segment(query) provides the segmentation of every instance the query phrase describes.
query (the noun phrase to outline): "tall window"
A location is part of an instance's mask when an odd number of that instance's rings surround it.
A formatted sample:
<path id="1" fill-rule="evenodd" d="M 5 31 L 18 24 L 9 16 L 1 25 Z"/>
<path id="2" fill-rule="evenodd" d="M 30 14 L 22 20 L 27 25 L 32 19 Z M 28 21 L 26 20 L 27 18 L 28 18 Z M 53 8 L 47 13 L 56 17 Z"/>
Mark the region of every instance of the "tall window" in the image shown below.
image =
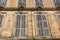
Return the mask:
<path id="1" fill-rule="evenodd" d="M 35 0 L 36 7 L 38 8 L 43 7 L 43 1 L 41 0 Z"/>
<path id="2" fill-rule="evenodd" d="M 53 0 L 54 3 L 56 7 L 60 7 L 60 0 Z"/>
<path id="3" fill-rule="evenodd" d="M 27 33 L 26 31 L 27 29 L 26 30 L 27 25 L 26 27 L 27 23 L 27 17 L 26 19 L 27 15 L 28 14 L 21 13 L 23 14 L 17 14 L 16 17 L 16 28 L 15 33 L 15 37 L 21 38 L 25 38 Z"/>
<path id="4" fill-rule="evenodd" d="M 0 0 L 0 7 L 5 7 L 6 5 L 7 0 Z"/>
<path id="5" fill-rule="evenodd" d="M 1 28 L 2 22 L 4 15 L 0 14 L 0 35 L 1 33 Z"/>
<path id="6" fill-rule="evenodd" d="M 3 15 L 0 14 L 0 26 L 1 28 L 2 18 L 3 20 Z"/>
<path id="7" fill-rule="evenodd" d="M 18 0 L 18 7 L 26 7 L 26 0 Z"/>
<path id="8" fill-rule="evenodd" d="M 38 14 L 35 14 L 36 17 L 37 29 L 38 27 L 37 32 L 39 37 L 50 37 L 49 26 L 48 28 L 47 17 L 46 19 L 47 15 L 48 14 L 44 14 L 39 12 Z"/>
<path id="9" fill-rule="evenodd" d="M 59 26 L 60 24 L 60 13 L 57 13 L 56 15 Z M 59 29 L 60 31 L 60 26 Z"/>

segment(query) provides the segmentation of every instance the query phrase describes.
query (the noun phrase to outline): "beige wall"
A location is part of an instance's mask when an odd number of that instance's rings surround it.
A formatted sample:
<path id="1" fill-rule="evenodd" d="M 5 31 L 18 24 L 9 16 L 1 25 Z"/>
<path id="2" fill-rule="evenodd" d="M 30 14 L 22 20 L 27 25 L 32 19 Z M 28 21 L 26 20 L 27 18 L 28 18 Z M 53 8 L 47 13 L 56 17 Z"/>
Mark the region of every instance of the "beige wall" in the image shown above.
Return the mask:
<path id="1" fill-rule="evenodd" d="M 44 7 L 46 8 L 50 8 L 54 7 L 54 5 L 53 0 L 42 0 L 43 2 Z M 18 0 L 15 0 L 11 1 L 13 0 L 8 0 L 7 3 L 6 7 L 12 7 L 13 8 L 18 6 Z M 29 8 L 35 8 L 36 4 L 35 6 L 35 0 L 26 0 L 26 7 Z"/>
<path id="2" fill-rule="evenodd" d="M 16 19 L 16 15 L 15 15 L 15 12 L 18 12 L 18 11 L 5 11 L 5 12 L 8 12 L 6 14 L 4 14 L 4 19 L 2 23 L 2 34 L 0 33 L 1 35 L 0 35 L 1 37 L 14 37 L 15 24 L 16 24 L 16 20 L 15 19 Z M 47 21 L 48 21 L 48 27 L 50 28 L 50 32 L 51 32 L 52 36 L 54 38 L 54 37 L 57 38 L 57 37 L 60 37 L 60 31 L 59 30 L 59 27 L 58 24 L 55 14 L 56 11 L 41 11 L 41 12 L 47 12 L 47 19 L 48 19 Z M 36 38 L 38 34 L 37 32 L 36 20 L 35 20 L 35 17 L 34 14 L 36 13 L 36 11 L 22 11 L 22 12 L 26 12 L 27 13 L 27 18 L 28 20 L 27 21 L 28 21 L 28 26 L 27 26 L 28 29 L 27 29 L 27 35 L 29 38 L 32 38 L 32 35 L 33 37 Z M 54 5 L 52 0 L 43 0 L 43 4 L 45 8 L 51 8 L 54 7 Z M 17 4 L 18 4 L 18 0 L 8 0 L 6 7 L 12 7 L 12 8 L 17 7 Z M 26 6 L 27 8 L 32 8 L 35 7 L 35 2 L 34 2 L 35 0 L 26 0 L 27 1 L 26 4 L 27 6 Z M 4 12 L 4 11 L 0 11 L 0 12 Z M 33 31 L 32 31 L 33 30 Z M 1 35 L 2 35 L 2 36 Z"/>
<path id="3" fill-rule="evenodd" d="M 6 14 L 4 14 L 5 16 L 4 16 L 3 24 L 2 24 L 2 37 L 12 37 L 12 36 L 15 36 L 13 34 L 15 29 L 15 25 L 16 23 L 15 23 L 16 21 L 15 18 L 17 17 L 15 16 L 15 12 L 17 12 L 17 11 L 8 11 Z M 48 22 L 48 27 L 49 27 L 50 31 L 51 32 L 52 36 L 54 39 L 55 37 L 57 38 L 58 37 L 60 36 L 59 26 L 58 26 L 58 23 L 55 14 L 56 11 L 41 11 L 41 12 L 47 12 L 47 22 Z M 29 38 L 32 38 L 32 35 L 35 38 L 37 37 L 38 33 L 37 32 L 36 20 L 35 20 L 35 16 L 34 15 L 36 13 L 36 11 L 31 12 L 31 11 L 22 11 L 27 13 L 27 19 L 29 19 L 27 20 L 28 21 L 28 26 L 27 26 L 28 29 L 27 29 L 27 35 Z M 32 28 L 34 28 L 32 29 Z M 34 30 L 32 31 L 32 30 Z M 7 35 L 6 34 L 7 34 Z"/>
<path id="4" fill-rule="evenodd" d="M 51 2 L 51 0 L 43 0 L 44 7 L 47 8 L 52 8 L 53 6 Z"/>

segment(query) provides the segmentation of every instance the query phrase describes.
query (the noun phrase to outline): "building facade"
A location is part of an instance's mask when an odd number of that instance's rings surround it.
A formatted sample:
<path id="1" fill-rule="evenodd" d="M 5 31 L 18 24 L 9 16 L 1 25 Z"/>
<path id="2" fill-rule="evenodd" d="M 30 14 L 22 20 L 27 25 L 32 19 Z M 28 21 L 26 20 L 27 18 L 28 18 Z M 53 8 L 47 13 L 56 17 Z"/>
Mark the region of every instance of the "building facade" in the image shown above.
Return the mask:
<path id="1" fill-rule="evenodd" d="M 26 39 L 30 40 L 31 38 L 31 40 L 36 39 L 53 39 L 54 38 L 55 39 L 60 38 L 60 17 L 59 19 L 60 15 L 60 11 L 56 10 L 51 11 L 53 10 L 49 10 L 51 8 L 51 9 L 55 8 L 59 8 L 60 6 L 60 0 L 0 0 L 0 8 L 3 8 L 1 9 L 0 10 L 0 40 L 9 40 L 7 39 L 11 40 L 10 39 L 16 40 L 14 39 L 24 39 L 28 40 Z M 47 8 L 48 10 L 43 11 L 44 10 L 41 11 L 37 9 L 44 9 Z M 9 10 L 6 9 L 6 10 L 3 9 L 8 8 Z M 23 10 L 19 9 L 22 8 L 23 8 Z M 20 10 L 15 10 L 18 9 Z M 28 9 L 27 11 L 25 10 Z M 33 10 L 36 9 L 38 10 Z M 13 9 L 14 7 L 14 11 Z"/>

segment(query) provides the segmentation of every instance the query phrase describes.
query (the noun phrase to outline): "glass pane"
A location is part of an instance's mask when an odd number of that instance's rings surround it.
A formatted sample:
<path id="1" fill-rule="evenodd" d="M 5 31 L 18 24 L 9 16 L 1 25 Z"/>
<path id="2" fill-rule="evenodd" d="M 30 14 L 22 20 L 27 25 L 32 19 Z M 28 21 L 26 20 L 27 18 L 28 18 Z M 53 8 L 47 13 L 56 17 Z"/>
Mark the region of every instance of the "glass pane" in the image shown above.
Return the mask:
<path id="1" fill-rule="evenodd" d="M 4 7 L 6 4 L 7 0 L 0 0 L 0 7 Z"/>
<path id="2" fill-rule="evenodd" d="M 39 7 L 39 2 L 37 2 L 36 5 L 36 7 Z"/>
<path id="3" fill-rule="evenodd" d="M 48 22 L 43 22 L 43 28 L 48 28 L 47 25 L 48 27 L 47 23 Z"/>
<path id="4" fill-rule="evenodd" d="M 38 0 L 41 2 L 42 2 L 42 0 Z"/>
<path id="5" fill-rule="evenodd" d="M 38 28 L 38 32 L 39 34 L 37 35 L 45 37 L 46 35 L 46 37 L 49 36 L 49 32 L 47 23 L 46 16 L 45 14 L 38 14 L 40 15 L 36 15 L 37 24 Z"/>
<path id="6" fill-rule="evenodd" d="M 22 15 L 22 21 L 26 21 L 26 15 Z"/>
<path id="7" fill-rule="evenodd" d="M 26 15 L 22 15 L 22 19 L 21 28 L 25 28 L 26 26 Z"/>
<path id="8" fill-rule="evenodd" d="M 37 26 L 38 24 L 38 28 L 42 28 L 42 22 L 38 22 Z"/>
<path id="9" fill-rule="evenodd" d="M 3 15 L 0 15 L 0 26 L 1 28 L 1 24 L 3 19 Z"/>
<path id="10" fill-rule="evenodd" d="M 43 4 L 41 3 L 39 3 L 39 7 L 43 7 Z"/>
<path id="11" fill-rule="evenodd" d="M 15 37 L 19 37 L 20 29 L 16 29 L 15 36 Z"/>
<path id="12" fill-rule="evenodd" d="M 42 15 L 42 20 L 46 20 L 46 15 Z"/>
<path id="13" fill-rule="evenodd" d="M 42 7 L 43 7 L 43 1 L 41 0 L 39 0 L 39 6 Z"/>
<path id="14" fill-rule="evenodd" d="M 19 0 L 18 3 L 18 7 L 26 7 L 26 0 Z"/>
<path id="15" fill-rule="evenodd" d="M 25 31 L 26 27 L 25 29 L 26 25 L 26 15 L 24 14 L 18 14 L 16 17 L 16 33 L 15 34 L 16 36 L 21 37 L 25 37 Z M 19 35 L 20 36 L 18 36 L 18 35 Z"/>
<path id="16" fill-rule="evenodd" d="M 35 2 L 39 2 L 39 0 L 35 0 Z"/>
<path id="17" fill-rule="evenodd" d="M 57 15 L 59 22 L 60 20 L 60 15 Z"/>
<path id="18" fill-rule="evenodd" d="M 49 36 L 49 30 L 48 29 L 44 29 L 44 32 L 45 36 Z"/>
<path id="19" fill-rule="evenodd" d="M 26 2 L 26 0 L 23 0 L 23 2 Z"/>
<path id="20" fill-rule="evenodd" d="M 21 27 L 21 28 L 25 28 L 26 26 L 26 22 L 22 22 Z"/>
<path id="21" fill-rule="evenodd" d="M 25 29 L 21 29 L 21 37 L 25 37 Z"/>
<path id="22" fill-rule="evenodd" d="M 22 2 L 22 0 L 18 0 L 18 2 Z"/>
<path id="23" fill-rule="evenodd" d="M 36 16 L 38 21 L 42 20 L 41 19 L 41 15 L 38 15 Z"/>
<path id="24" fill-rule="evenodd" d="M 43 3 L 42 0 L 35 0 L 36 4 L 36 7 L 43 7 Z"/>
<path id="25" fill-rule="evenodd" d="M 60 0 L 53 0 L 56 7 L 60 7 Z"/>
<path id="26" fill-rule="evenodd" d="M 22 3 L 20 1 L 18 4 L 18 7 L 22 7 Z"/>
<path id="27" fill-rule="evenodd" d="M 26 2 L 23 2 L 22 5 L 24 7 L 26 7 Z"/>
<path id="28" fill-rule="evenodd" d="M 16 28 L 20 28 L 20 25 L 21 15 L 17 15 L 16 22 Z"/>
<path id="29" fill-rule="evenodd" d="M 39 29 L 39 36 L 43 36 L 43 30 L 41 29 Z"/>

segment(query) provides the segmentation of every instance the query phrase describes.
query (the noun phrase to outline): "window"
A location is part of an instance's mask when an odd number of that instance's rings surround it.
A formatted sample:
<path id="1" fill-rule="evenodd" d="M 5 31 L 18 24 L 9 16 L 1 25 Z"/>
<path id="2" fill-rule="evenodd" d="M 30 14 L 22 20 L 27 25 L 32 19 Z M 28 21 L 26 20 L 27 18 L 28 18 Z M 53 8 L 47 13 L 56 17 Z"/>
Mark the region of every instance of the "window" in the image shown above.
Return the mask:
<path id="1" fill-rule="evenodd" d="M 56 15 L 58 23 L 59 26 L 60 24 L 60 13 L 57 13 Z M 60 31 L 60 26 L 59 29 Z"/>
<path id="2" fill-rule="evenodd" d="M 43 1 L 41 0 L 35 0 L 36 7 L 38 8 L 43 7 Z"/>
<path id="3" fill-rule="evenodd" d="M 2 26 L 2 22 L 4 15 L 3 14 L 0 14 L 0 36 L 1 34 L 2 27 L 1 24 Z"/>
<path id="4" fill-rule="evenodd" d="M 39 38 L 40 37 L 50 37 L 50 34 L 47 22 L 47 17 L 46 19 L 47 15 L 48 14 L 44 14 L 39 12 L 38 14 L 35 14 L 36 18 L 36 21 L 38 29 L 37 30 Z"/>
<path id="5" fill-rule="evenodd" d="M 18 7 L 26 7 L 26 0 L 18 0 Z"/>
<path id="6" fill-rule="evenodd" d="M 3 15 L 0 14 L 0 26 L 1 28 L 2 18 L 3 20 Z"/>
<path id="7" fill-rule="evenodd" d="M 27 21 L 27 17 L 26 19 L 27 14 L 21 13 L 23 14 L 17 14 L 16 19 L 16 26 L 15 37 L 21 38 L 24 37 L 25 39 L 26 35 L 26 29 Z"/>
<path id="8" fill-rule="evenodd" d="M 57 16 L 57 17 L 60 23 L 60 14 L 58 15 Z"/>
<path id="9" fill-rule="evenodd" d="M 0 7 L 5 7 L 6 5 L 7 0 L 0 0 Z"/>
<path id="10" fill-rule="evenodd" d="M 56 7 L 60 7 L 60 0 L 53 0 L 54 3 Z"/>

